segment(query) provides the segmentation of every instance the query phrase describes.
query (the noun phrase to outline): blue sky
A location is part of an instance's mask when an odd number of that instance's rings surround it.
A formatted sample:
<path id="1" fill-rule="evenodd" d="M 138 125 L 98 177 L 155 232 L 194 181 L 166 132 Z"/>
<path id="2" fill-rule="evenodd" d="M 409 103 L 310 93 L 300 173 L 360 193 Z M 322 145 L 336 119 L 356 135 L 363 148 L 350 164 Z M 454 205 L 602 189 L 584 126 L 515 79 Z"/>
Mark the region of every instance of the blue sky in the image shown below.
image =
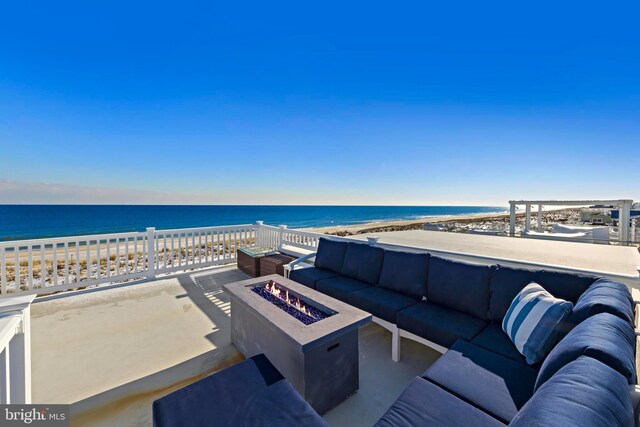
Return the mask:
<path id="1" fill-rule="evenodd" d="M 0 14 L 0 203 L 164 203 L 347 204 L 476 204 L 505 205 L 511 198 L 640 198 L 640 39 L 638 2 L 442 2 L 292 3 L 190 2 L 21 2 L 3 2 Z"/>

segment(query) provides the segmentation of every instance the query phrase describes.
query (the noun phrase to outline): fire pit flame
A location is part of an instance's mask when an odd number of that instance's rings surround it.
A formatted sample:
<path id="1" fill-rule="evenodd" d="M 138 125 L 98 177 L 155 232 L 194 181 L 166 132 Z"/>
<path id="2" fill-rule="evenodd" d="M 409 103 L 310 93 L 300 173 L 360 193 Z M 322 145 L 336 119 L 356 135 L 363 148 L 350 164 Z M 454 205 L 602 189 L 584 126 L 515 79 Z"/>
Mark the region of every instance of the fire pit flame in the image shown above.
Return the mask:
<path id="1" fill-rule="evenodd" d="M 335 314 L 314 304 L 314 301 L 305 301 L 293 291 L 273 280 L 269 280 L 252 287 L 252 291 L 297 319 L 306 325 L 310 325 Z"/>
<path id="2" fill-rule="evenodd" d="M 288 289 L 284 291 L 284 296 L 282 291 L 274 281 L 269 281 L 265 286 L 265 288 L 269 293 L 277 298 L 281 299 L 289 305 L 301 312 L 313 318 L 316 318 L 306 306 L 302 303 L 300 299 L 295 297 L 290 298 Z"/>

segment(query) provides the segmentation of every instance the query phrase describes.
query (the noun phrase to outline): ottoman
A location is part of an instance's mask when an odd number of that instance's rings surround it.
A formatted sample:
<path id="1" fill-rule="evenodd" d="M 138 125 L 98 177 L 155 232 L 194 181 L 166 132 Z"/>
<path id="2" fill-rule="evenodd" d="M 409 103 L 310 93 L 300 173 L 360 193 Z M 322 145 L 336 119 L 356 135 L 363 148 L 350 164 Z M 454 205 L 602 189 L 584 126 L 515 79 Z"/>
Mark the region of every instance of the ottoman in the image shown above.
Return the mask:
<path id="1" fill-rule="evenodd" d="M 328 427 L 327 423 L 321 418 L 269 361 L 264 355 L 260 354 L 198 381 L 153 402 L 153 423 L 154 427 L 203 426 L 297 426 Z"/>

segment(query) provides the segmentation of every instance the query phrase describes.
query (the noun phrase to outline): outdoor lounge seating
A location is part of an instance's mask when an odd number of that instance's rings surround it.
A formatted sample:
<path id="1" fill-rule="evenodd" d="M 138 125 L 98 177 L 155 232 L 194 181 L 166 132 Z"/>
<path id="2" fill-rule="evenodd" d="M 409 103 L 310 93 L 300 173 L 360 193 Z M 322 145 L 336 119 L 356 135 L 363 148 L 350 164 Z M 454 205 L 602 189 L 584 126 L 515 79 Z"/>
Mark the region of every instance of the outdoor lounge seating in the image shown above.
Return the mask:
<path id="1" fill-rule="evenodd" d="M 444 353 L 422 376 L 415 378 L 377 425 L 531 425 L 633 425 L 634 415 L 630 386 L 636 384 L 634 318 L 633 300 L 626 286 L 608 279 L 551 271 L 519 269 L 497 265 L 491 266 L 473 265 L 432 256 L 386 250 L 381 260 L 378 248 L 352 242 L 332 242 L 322 238 L 317 251 L 322 260 L 330 257 L 324 251 L 335 251 L 329 270 L 317 265 L 298 268 L 293 263 L 289 277 L 373 314 L 375 321 L 393 332 L 392 356 L 399 356 L 399 338 L 407 336 L 431 346 Z M 529 366 L 502 328 L 501 323 L 514 297 L 533 280 L 553 295 L 574 303 L 573 313 L 563 325 L 559 342 L 541 363 Z M 381 271 L 376 281 L 370 275 L 364 281 L 355 262 L 370 266 L 372 272 Z M 348 269 L 338 269 L 337 254 L 355 254 Z M 376 255 L 367 259 L 367 253 Z"/>
<path id="2" fill-rule="evenodd" d="M 552 271 L 518 269 L 498 265 L 488 266 L 467 264 L 422 253 L 397 252 L 354 242 L 343 242 L 321 239 L 314 266 L 299 267 L 300 259 L 288 266 L 289 278 L 372 313 L 375 321 L 393 332 L 392 358 L 399 359 L 399 340 L 403 335 L 433 347 L 444 354 L 420 376 L 416 376 L 378 422 L 377 426 L 420 426 L 425 425 L 468 426 L 531 425 L 632 426 L 637 418 L 635 309 L 631 294 L 625 285 L 607 279 Z M 257 356 L 154 402 L 154 419 L 157 426 L 175 425 L 182 415 L 197 425 L 215 414 L 218 425 L 269 424 L 324 425 L 322 421 L 263 356 Z M 501 323 L 517 294 L 533 280 L 554 296 L 572 302 L 574 306 L 571 316 L 560 324 L 560 338 L 541 362 L 529 365 L 502 328 Z M 192 413 L 195 402 L 200 402 L 200 408 Z"/>

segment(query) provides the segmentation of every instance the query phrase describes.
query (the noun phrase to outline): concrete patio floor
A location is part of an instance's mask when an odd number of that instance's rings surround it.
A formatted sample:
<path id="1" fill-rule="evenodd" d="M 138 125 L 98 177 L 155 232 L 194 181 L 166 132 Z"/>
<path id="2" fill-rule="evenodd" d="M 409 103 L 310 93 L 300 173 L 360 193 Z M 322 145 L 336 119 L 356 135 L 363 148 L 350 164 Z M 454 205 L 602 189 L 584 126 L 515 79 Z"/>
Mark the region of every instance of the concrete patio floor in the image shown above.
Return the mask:
<path id="1" fill-rule="evenodd" d="M 454 252 L 496 259 L 509 259 L 522 262 L 543 265 L 554 265 L 581 270 L 592 270 L 617 275 L 625 275 L 632 279 L 624 282 L 635 287 L 640 286 L 639 272 L 640 268 L 640 254 L 637 247 L 570 242 L 528 238 L 517 238 L 502 236 L 490 236 L 461 233 L 415 230 L 372 233 L 350 236 L 352 238 L 366 241 L 367 237 L 380 237 L 379 243 L 418 248 L 429 250 Z"/>
<path id="2" fill-rule="evenodd" d="M 32 307 L 32 349 L 33 403 L 71 403 L 72 426 L 151 426 L 151 403 L 155 399 L 202 377 L 240 361 L 244 358 L 231 343 L 229 334 L 230 310 L 229 299 L 222 289 L 223 284 L 248 278 L 233 266 L 185 273 L 142 283 L 84 291 L 37 300 Z M 403 341 L 403 360 L 397 364 L 390 359 L 391 334 L 373 323 L 360 329 L 360 391 L 324 416 L 332 426 L 370 426 L 381 416 L 415 375 L 419 375 L 438 358 L 438 352 L 408 340 Z"/>

